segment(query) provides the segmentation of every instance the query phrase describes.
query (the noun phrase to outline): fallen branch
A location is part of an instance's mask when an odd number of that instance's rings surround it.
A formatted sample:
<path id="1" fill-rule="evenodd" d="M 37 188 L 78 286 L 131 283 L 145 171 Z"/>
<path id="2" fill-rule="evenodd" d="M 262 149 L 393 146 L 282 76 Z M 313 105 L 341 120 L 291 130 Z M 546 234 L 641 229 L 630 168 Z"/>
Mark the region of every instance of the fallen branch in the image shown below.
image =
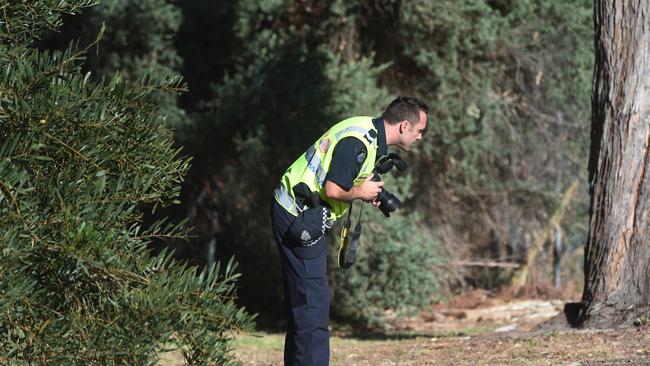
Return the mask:
<path id="1" fill-rule="evenodd" d="M 488 267 L 514 268 L 519 268 L 520 264 L 512 262 L 485 261 L 457 261 L 452 263 L 453 265 L 460 266 L 467 266 Z"/>
<path id="2" fill-rule="evenodd" d="M 577 178 L 564 193 L 560 206 L 551 217 L 546 226 L 542 231 L 535 239 L 532 246 L 527 252 L 526 261 L 522 267 L 513 278 L 510 289 L 511 293 L 518 294 L 525 284 L 528 278 L 529 273 L 529 269 L 537 255 L 542 248 L 544 243 L 550 236 L 554 228 L 558 226 L 564 216 L 566 209 L 571 201 L 575 196 L 578 187 L 580 182 Z"/>

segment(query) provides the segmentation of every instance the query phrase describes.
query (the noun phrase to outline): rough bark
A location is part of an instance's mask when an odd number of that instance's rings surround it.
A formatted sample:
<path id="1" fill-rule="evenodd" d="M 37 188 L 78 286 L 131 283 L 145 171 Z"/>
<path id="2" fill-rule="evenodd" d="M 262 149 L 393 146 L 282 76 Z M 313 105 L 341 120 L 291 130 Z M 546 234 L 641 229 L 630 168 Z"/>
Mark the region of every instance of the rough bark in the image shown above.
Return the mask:
<path id="1" fill-rule="evenodd" d="M 595 41 L 596 53 L 592 105 L 592 140 L 589 167 L 591 200 L 589 236 L 585 254 L 585 283 L 580 320 L 584 327 L 608 327 L 630 324 L 640 317 L 648 317 L 648 306 L 650 302 L 650 206 L 649 177 L 650 161 L 648 153 L 650 138 L 650 2 L 646 0 L 623 1 L 619 0 L 595 0 Z"/>

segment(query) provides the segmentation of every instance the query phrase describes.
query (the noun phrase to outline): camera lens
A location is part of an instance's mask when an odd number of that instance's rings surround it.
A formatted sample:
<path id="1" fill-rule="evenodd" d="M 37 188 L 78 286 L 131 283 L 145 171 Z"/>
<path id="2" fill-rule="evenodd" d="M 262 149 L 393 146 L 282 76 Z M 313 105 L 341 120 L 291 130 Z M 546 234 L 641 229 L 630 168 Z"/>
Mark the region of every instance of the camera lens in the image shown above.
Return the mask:
<path id="1" fill-rule="evenodd" d="M 380 204 L 379 208 L 386 217 L 390 217 L 390 213 L 398 209 L 401 203 L 399 199 L 394 195 L 384 189 L 379 193 L 378 197 Z"/>

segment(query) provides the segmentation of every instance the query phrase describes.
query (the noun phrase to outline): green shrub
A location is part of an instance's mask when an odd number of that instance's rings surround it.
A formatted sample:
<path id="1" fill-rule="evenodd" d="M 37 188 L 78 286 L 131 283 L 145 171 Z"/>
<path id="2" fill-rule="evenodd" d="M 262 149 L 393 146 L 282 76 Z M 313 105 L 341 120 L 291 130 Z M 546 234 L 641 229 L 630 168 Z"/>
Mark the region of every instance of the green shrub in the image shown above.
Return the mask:
<path id="1" fill-rule="evenodd" d="M 99 29 L 105 26 L 103 38 L 86 53 L 83 68 L 91 72 L 98 78 L 110 78 L 117 70 L 126 80 L 134 80 L 147 74 L 165 74 L 178 72 L 183 62 L 174 45 L 182 20 L 181 10 L 176 4 L 168 0 L 113 0 L 103 1 L 96 6 L 85 8 L 81 14 L 67 17 L 60 32 L 50 32 L 39 46 L 63 50 L 73 40 L 84 46 L 92 43 Z M 178 127 L 187 122 L 184 111 L 177 106 L 177 95 L 153 90 L 150 97 L 155 101 L 159 115 L 164 118 L 168 126 Z"/>
<path id="2" fill-rule="evenodd" d="M 378 209 L 363 203 L 361 243 L 358 250 L 357 261 L 351 268 L 345 270 L 336 268 L 339 240 L 340 224 L 333 228 L 330 249 L 331 280 L 333 296 L 331 302 L 332 316 L 342 320 L 351 320 L 363 326 L 383 326 L 387 309 L 400 315 L 409 314 L 426 307 L 439 297 L 438 290 L 438 281 L 434 267 L 444 261 L 439 243 L 431 237 L 431 230 L 425 227 L 417 213 L 410 213 L 403 207 L 394 212 L 387 219 Z M 412 197 L 409 191 L 411 181 L 407 175 L 396 179 L 389 174 L 381 176 L 387 182 L 384 187 L 404 201 Z M 352 221 L 353 229 L 358 219 L 361 202 L 357 201 L 353 205 Z"/>
<path id="3" fill-rule="evenodd" d="M 228 343 L 233 331 L 250 328 L 251 317 L 235 303 L 234 285 L 238 276 L 232 261 L 224 269 L 217 266 L 199 270 L 174 261 L 168 251 L 152 257 L 146 247 L 155 238 L 184 237 L 184 229 L 158 223 L 147 229 L 141 227 L 143 207 L 168 205 L 173 202 L 189 163 L 173 145 L 172 135 L 157 115 L 151 92 L 177 90 L 183 86 L 178 76 L 167 73 L 145 76 L 134 82 L 125 82 L 118 74 L 106 83 L 94 83 L 90 75 L 81 73 L 82 51 L 70 48 L 63 52 L 41 52 L 31 47 L 46 28 L 59 25 L 61 12 L 76 12 L 91 1 L 43 1 L 0 3 L 5 15 L 0 41 L 0 248 L 0 363 L 22 365 L 141 365 L 154 363 L 161 348 L 173 344 L 180 348 L 190 365 L 225 364 L 231 359 Z"/>

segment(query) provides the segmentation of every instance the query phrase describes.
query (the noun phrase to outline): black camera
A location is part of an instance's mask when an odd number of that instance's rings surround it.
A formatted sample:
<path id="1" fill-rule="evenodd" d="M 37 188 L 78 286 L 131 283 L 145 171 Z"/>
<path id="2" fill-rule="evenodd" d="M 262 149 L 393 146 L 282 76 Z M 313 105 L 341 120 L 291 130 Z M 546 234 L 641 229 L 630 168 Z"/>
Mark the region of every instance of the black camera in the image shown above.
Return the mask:
<path id="1" fill-rule="evenodd" d="M 405 171 L 409 165 L 400 157 L 394 153 L 390 153 L 389 155 L 382 158 L 376 162 L 371 181 L 381 181 L 380 173 L 381 175 L 391 170 L 394 166 L 401 172 Z M 386 217 L 390 217 L 390 213 L 398 209 L 401 203 L 399 199 L 384 188 L 383 187 L 377 198 L 380 202 L 379 208 Z"/>

